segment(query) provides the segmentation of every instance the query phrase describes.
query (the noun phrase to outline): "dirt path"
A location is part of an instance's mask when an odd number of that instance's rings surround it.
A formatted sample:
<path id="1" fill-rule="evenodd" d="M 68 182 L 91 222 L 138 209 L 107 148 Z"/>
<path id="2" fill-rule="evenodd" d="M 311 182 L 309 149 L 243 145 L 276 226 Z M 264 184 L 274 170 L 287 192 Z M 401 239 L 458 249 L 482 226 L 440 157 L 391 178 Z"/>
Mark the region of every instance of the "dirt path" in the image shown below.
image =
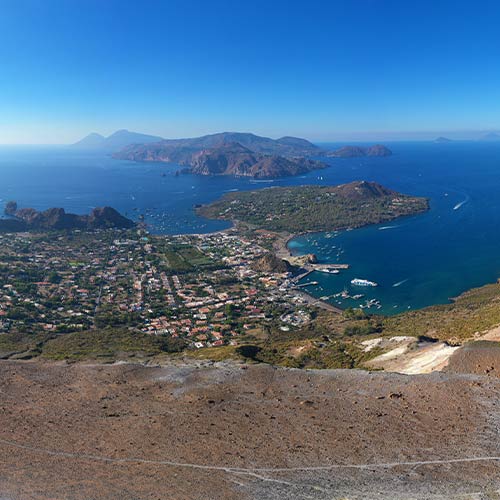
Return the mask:
<path id="1" fill-rule="evenodd" d="M 405 499 L 451 498 L 500 486 L 500 445 L 496 407 L 500 407 L 500 379 L 445 373 L 416 376 L 344 370 L 322 371 L 276 369 L 265 365 L 178 363 L 160 368 L 134 365 L 71 365 L 5 361 L 0 363 L 0 497 L 9 499 L 120 500 L 164 499 L 181 500 L 270 499 Z"/>
<path id="2" fill-rule="evenodd" d="M 119 464 L 145 464 L 215 471 L 219 471 L 236 474 L 253 473 L 273 473 L 307 471 L 327 471 L 337 469 L 365 469 L 409 467 L 413 467 L 423 465 L 446 465 L 476 462 L 495 462 L 500 461 L 500 456 L 488 457 L 463 457 L 459 458 L 417 461 L 410 461 L 383 463 L 351 464 L 332 464 L 315 466 L 281 467 L 263 467 L 255 468 L 233 467 L 213 465 L 205 465 L 193 463 L 178 462 L 166 460 L 157 460 L 136 458 L 132 457 L 116 458 L 94 455 L 81 454 L 73 452 L 50 450 L 33 446 L 29 446 L 19 443 L 0 438 L 0 444 L 9 447 L 17 448 L 37 453 L 70 459 Z"/>

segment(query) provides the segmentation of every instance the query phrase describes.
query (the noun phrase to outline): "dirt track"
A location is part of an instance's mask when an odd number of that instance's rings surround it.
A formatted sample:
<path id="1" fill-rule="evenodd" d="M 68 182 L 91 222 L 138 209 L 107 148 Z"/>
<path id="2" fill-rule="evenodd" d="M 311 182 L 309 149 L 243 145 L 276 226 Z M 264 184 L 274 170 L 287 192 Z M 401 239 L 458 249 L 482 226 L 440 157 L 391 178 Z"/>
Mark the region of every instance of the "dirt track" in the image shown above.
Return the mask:
<path id="1" fill-rule="evenodd" d="M 64 365 L 2 361 L 0 365 L 0 499 L 214 499 L 353 498 L 360 499 L 453 498 L 497 498 L 493 492 L 500 488 L 500 460 L 463 461 L 476 457 L 500 457 L 499 430 L 500 380 L 491 377 L 439 373 L 417 376 L 349 371 L 307 371 L 276 369 L 266 366 L 176 364 L 168 367 Z"/>

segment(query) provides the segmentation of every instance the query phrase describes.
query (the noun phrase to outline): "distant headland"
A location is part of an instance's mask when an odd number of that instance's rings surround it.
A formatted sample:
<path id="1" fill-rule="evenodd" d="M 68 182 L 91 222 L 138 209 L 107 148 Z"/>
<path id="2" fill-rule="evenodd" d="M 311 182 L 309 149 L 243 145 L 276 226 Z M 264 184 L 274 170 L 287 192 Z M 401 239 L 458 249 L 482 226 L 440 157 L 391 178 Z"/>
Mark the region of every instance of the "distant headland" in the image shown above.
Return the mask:
<path id="1" fill-rule="evenodd" d="M 495 132 L 491 132 L 489 133 L 488 133 L 479 138 L 480 142 L 481 141 L 495 142 L 500 141 L 500 134 Z"/>
<path id="2" fill-rule="evenodd" d="M 162 137 L 133 132 L 123 129 L 124 130 L 119 130 L 107 137 L 97 133 L 92 133 L 70 146 L 75 149 L 102 151 L 115 152 L 132 144 L 145 144 L 153 142 L 157 142 L 163 140 Z"/>
<path id="3" fill-rule="evenodd" d="M 448 143 L 453 142 L 453 140 L 446 137 L 440 136 L 433 141 L 436 143 Z"/>
<path id="4" fill-rule="evenodd" d="M 380 144 L 366 147 L 348 145 L 332 151 L 323 149 L 307 140 L 302 138 L 287 136 L 276 139 L 259 136 L 253 133 L 225 132 L 185 139 L 164 139 L 160 137 L 120 130 L 108 137 L 93 133 L 71 146 L 80 149 L 105 151 L 112 154 L 113 158 L 141 162 L 155 162 L 174 163 L 182 166 L 178 173 L 190 173 L 209 176 L 218 175 L 228 175 L 261 179 L 276 178 L 303 174 L 313 170 L 328 167 L 320 158 L 380 157 L 391 156 L 392 150 Z"/>
<path id="5" fill-rule="evenodd" d="M 53 208 L 43 211 L 38 211 L 32 208 L 23 208 L 19 209 L 16 202 L 10 200 L 5 207 L 5 214 L 11 218 L 5 219 L 0 219 L 0 232 L 48 231 L 57 230 L 68 230 L 79 229 L 84 230 L 107 229 L 129 229 L 135 226 L 135 222 L 123 216 L 113 208 L 109 207 L 102 207 L 94 208 L 89 215 L 79 215 L 68 213 L 62 208 Z"/>
<path id="6" fill-rule="evenodd" d="M 383 157 L 390 156 L 393 154 L 391 150 L 385 146 L 377 144 L 369 147 L 353 146 L 345 146 L 338 149 L 334 151 L 327 152 L 325 156 L 330 157 L 344 158 L 361 157 L 367 156 L 374 157 Z"/>
<path id="7" fill-rule="evenodd" d="M 328 165 L 310 158 L 323 156 L 323 150 L 317 146 L 304 139 L 292 137 L 283 137 L 277 140 L 248 133 L 224 132 L 195 138 L 168 140 L 152 143 L 131 145 L 114 154 L 113 158 L 144 162 L 156 162 L 175 163 L 188 167 L 182 171 L 202 175 L 228 175 L 257 178 L 271 178 L 291 176 L 305 173 L 317 169 L 324 168 Z"/>
<path id="8" fill-rule="evenodd" d="M 331 231 L 357 227 L 389 221 L 402 216 L 417 214 L 429 210 L 428 199 L 401 194 L 374 182 L 356 181 L 347 184 L 336 186 L 315 186 L 275 187 L 253 191 L 242 191 L 227 193 L 221 199 L 197 209 L 198 214 L 204 217 L 237 221 L 248 223 L 257 227 L 273 231 L 284 231 L 290 233 L 298 233 L 316 231 Z"/>

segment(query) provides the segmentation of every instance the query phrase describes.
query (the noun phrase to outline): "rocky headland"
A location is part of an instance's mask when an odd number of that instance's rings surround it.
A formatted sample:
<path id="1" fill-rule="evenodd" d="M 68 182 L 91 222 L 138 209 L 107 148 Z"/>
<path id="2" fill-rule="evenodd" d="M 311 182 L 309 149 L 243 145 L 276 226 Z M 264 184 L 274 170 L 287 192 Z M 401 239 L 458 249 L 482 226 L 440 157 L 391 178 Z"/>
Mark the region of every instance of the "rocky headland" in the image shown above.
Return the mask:
<path id="1" fill-rule="evenodd" d="M 44 211 L 38 211 L 32 208 L 23 208 L 19 209 L 16 202 L 11 201 L 6 204 L 5 214 L 11 218 L 5 219 L 0 219 L 0 232 L 44 231 L 57 230 L 66 230 L 79 229 L 83 230 L 106 229 L 129 229 L 135 227 L 135 222 L 123 216 L 112 207 L 102 207 L 94 208 L 89 215 L 79 215 L 68 213 L 62 208 L 51 208 Z"/>

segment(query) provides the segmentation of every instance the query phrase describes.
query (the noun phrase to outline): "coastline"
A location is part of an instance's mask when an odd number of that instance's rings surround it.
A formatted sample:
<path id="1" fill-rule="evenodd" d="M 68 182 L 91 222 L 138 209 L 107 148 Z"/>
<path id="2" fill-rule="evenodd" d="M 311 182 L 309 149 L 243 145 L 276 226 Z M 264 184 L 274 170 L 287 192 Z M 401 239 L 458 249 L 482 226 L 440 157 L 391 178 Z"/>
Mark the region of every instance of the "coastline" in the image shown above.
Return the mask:
<path id="1" fill-rule="evenodd" d="M 269 232 L 277 237 L 273 247 L 275 251 L 275 255 L 279 258 L 287 260 L 292 256 L 287 243 L 294 238 L 303 234 L 308 234 L 307 232 L 301 233 L 279 233 Z M 316 297 L 304 290 L 295 290 L 294 293 L 306 301 L 310 305 L 332 312 L 339 314 L 343 314 L 343 309 L 333 305 Z M 315 268 L 307 264 L 303 264 L 302 268 L 310 272 L 315 271 Z"/>
<path id="2" fill-rule="evenodd" d="M 271 235 L 276 239 L 273 243 L 273 253 L 279 258 L 287 260 L 292 256 L 287 244 L 293 239 L 302 235 L 315 234 L 320 234 L 326 231 L 305 231 L 297 233 L 284 232 L 277 232 L 256 227 L 238 220 L 231 220 L 231 226 L 227 228 L 207 233 L 184 233 L 176 236 L 189 236 L 196 235 L 203 236 L 213 234 L 219 234 L 237 232 L 244 227 L 253 230 L 257 230 Z M 426 309 L 450 305 L 458 301 L 462 298 L 466 298 L 468 294 L 472 294 L 476 291 L 500 283 L 500 278 L 465 289 L 455 296 L 450 296 L 447 302 L 440 302 L 412 310 L 411 313 L 417 313 Z M 320 299 L 310 294 L 304 289 L 300 290 L 294 290 L 294 293 L 307 301 L 311 306 L 321 308 L 335 313 L 342 314 L 344 310 Z M 407 314 L 408 311 L 400 311 L 399 313 L 387 316 L 395 318 L 401 315 Z M 314 267 L 306 264 L 301 267 L 309 271 L 313 271 Z M 166 235 L 155 235 L 161 237 Z"/>

